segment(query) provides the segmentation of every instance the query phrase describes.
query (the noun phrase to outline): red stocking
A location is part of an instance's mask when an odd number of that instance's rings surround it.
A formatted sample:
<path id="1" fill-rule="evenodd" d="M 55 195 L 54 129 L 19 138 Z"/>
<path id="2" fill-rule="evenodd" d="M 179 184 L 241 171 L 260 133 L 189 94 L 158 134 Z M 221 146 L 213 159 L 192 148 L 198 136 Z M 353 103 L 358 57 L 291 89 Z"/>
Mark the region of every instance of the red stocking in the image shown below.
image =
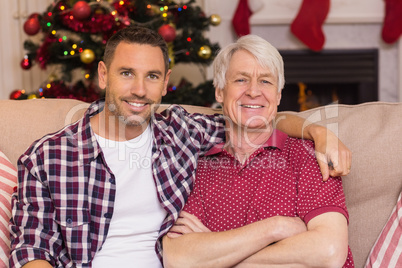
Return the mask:
<path id="1" fill-rule="evenodd" d="M 385 0 L 385 16 L 383 24 L 382 33 L 382 39 L 387 43 L 393 43 L 397 41 L 402 33 L 402 0 Z"/>
<path id="2" fill-rule="evenodd" d="M 325 37 L 322 28 L 322 26 L 328 14 L 330 7 L 330 0 L 303 0 L 302 4 L 296 17 L 291 25 L 291 31 L 295 36 L 312 50 L 316 51 L 320 51 L 323 47 L 325 42 Z"/>
<path id="3" fill-rule="evenodd" d="M 239 37 L 245 35 L 250 34 L 250 30 L 249 19 L 252 14 L 252 13 L 248 5 L 248 0 L 239 0 L 239 2 L 233 18 L 232 17 L 232 22 L 234 29 L 236 33 Z"/>

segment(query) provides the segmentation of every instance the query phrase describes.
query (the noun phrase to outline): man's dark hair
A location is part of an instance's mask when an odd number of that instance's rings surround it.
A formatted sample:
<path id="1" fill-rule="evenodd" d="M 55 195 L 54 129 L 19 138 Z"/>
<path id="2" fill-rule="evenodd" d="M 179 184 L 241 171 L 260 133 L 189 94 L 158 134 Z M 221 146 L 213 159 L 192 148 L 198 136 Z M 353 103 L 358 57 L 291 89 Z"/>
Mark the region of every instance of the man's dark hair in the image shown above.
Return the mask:
<path id="1" fill-rule="evenodd" d="M 151 45 L 151 46 L 160 48 L 162 52 L 164 58 L 165 66 L 165 75 L 169 68 L 169 61 L 168 48 L 166 43 L 162 37 L 156 32 L 148 28 L 137 26 L 129 26 L 122 29 L 115 33 L 107 42 L 104 54 L 104 61 L 108 69 L 113 59 L 116 48 L 121 42 L 125 42 L 131 44 Z"/>

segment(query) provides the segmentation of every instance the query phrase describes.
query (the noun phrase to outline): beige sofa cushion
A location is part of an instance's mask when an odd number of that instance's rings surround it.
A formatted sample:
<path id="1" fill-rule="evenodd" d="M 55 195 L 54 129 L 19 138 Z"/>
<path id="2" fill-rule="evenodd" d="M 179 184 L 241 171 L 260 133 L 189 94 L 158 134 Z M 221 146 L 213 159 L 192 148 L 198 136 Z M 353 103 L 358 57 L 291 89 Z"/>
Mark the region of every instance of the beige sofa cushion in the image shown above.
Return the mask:
<path id="1" fill-rule="evenodd" d="M 350 215 L 350 224 L 349 228 L 350 244 L 355 260 L 356 267 L 363 267 L 369 252 L 396 203 L 398 196 L 402 189 L 402 103 L 384 103 L 377 102 L 350 106 L 346 105 L 336 105 L 317 108 L 299 114 L 313 122 L 317 122 L 338 133 L 339 138 L 351 149 L 353 154 L 352 167 L 351 173 L 343 178 L 347 204 Z"/>
<path id="2" fill-rule="evenodd" d="M 1 137 L 0 142 L 0 150 L 4 152 L 15 166 L 16 165 L 18 157 L 25 151 L 32 142 L 48 133 L 54 132 L 60 129 L 65 125 L 79 119 L 85 111 L 89 104 L 80 101 L 67 99 L 34 99 L 32 100 L 0 100 L 0 133 Z"/>

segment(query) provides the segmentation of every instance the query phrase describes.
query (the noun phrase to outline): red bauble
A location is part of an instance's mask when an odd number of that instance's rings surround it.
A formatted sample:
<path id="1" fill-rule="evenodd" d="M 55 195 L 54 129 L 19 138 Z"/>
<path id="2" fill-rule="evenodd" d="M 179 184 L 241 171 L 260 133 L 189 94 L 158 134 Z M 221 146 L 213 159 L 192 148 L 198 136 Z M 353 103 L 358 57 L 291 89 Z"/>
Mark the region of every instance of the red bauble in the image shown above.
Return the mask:
<path id="1" fill-rule="evenodd" d="M 87 2 L 83 1 L 79 1 L 75 3 L 73 7 L 72 13 L 75 18 L 79 20 L 83 20 L 87 18 L 91 15 L 91 8 Z"/>
<path id="2" fill-rule="evenodd" d="M 167 43 L 171 42 L 175 39 L 176 35 L 176 33 L 175 28 L 168 24 L 164 24 L 166 25 L 162 25 L 158 30 L 158 32 Z"/>
<path id="3" fill-rule="evenodd" d="M 23 28 L 26 34 L 31 35 L 35 35 L 39 32 L 40 28 L 39 18 L 34 16 L 27 19 L 27 20 L 24 24 Z"/>
<path id="4" fill-rule="evenodd" d="M 15 90 L 11 92 L 9 98 L 9 99 L 14 100 L 18 99 L 23 93 L 23 91 L 21 90 Z"/>
<path id="5" fill-rule="evenodd" d="M 32 67 L 32 63 L 30 59 L 26 57 L 21 61 L 21 63 L 20 64 L 22 69 L 27 70 L 31 68 Z"/>
<path id="6" fill-rule="evenodd" d="M 32 13 L 28 18 L 28 19 L 35 18 L 40 19 L 41 17 L 42 16 L 38 13 Z"/>

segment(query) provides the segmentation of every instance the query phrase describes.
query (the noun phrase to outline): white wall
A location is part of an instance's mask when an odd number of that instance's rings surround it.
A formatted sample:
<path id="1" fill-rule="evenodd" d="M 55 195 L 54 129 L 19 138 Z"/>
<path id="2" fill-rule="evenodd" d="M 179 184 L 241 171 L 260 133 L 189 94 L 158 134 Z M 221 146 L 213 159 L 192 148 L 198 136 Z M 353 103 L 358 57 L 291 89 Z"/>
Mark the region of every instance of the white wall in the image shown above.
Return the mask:
<path id="1" fill-rule="evenodd" d="M 54 1 L 49 0 L 14 0 L 10 1 L 1 1 L 0 6 L 1 13 L 0 20 L 1 27 L 0 28 L 1 45 L 0 54 L 0 99 L 8 99 L 10 93 L 15 89 L 23 89 L 30 91 L 38 88 L 40 84 L 47 76 L 45 72 L 40 71 L 38 67 L 33 67 L 28 71 L 23 70 L 20 66 L 21 61 L 25 55 L 25 51 L 23 48 L 23 42 L 26 40 L 27 36 L 22 29 L 23 24 L 28 16 L 35 12 L 43 12 L 48 5 Z"/>

